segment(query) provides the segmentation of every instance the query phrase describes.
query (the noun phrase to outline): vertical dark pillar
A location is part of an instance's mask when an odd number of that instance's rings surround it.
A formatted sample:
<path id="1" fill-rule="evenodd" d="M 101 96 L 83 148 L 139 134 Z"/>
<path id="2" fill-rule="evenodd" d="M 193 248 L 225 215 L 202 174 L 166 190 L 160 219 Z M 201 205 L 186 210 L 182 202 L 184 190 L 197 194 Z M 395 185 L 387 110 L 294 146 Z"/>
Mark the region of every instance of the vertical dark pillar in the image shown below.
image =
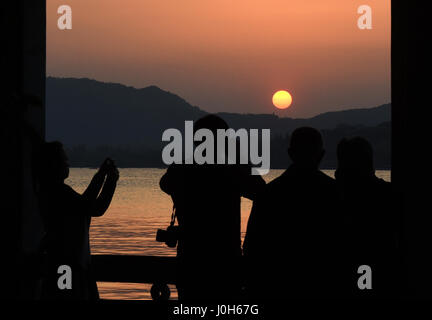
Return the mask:
<path id="1" fill-rule="evenodd" d="M 2 253 L 3 264 L 8 269 L 3 278 L 3 292 L 11 298 L 37 298 L 37 255 L 43 231 L 37 208 L 37 203 L 33 185 L 31 170 L 32 151 L 44 137 L 45 58 L 45 21 L 46 13 L 45 0 L 16 0 L 12 1 L 2 1 L 1 6 L 1 71 L 2 83 L 1 92 L 0 113 L 2 124 L 1 128 L 2 154 L 0 163 L 2 172 L 1 189 L 2 199 L 0 203 L 2 229 L 9 235 L 4 243 L 6 248 Z"/>
<path id="2" fill-rule="evenodd" d="M 404 267 L 395 282 L 400 283 L 404 281 L 406 285 L 403 296 L 408 297 L 432 297 L 432 291 L 430 287 L 432 283 L 432 265 L 431 261 L 432 251 L 432 220 L 430 186 L 430 160 L 430 142 L 427 131 L 431 130 L 431 125 L 427 123 L 430 106 L 429 97 L 430 88 L 425 87 L 430 83 L 426 70 L 427 60 L 426 54 L 429 38 L 424 36 L 429 32 L 425 3 L 420 1 L 392 1 L 392 180 L 396 188 L 402 195 L 403 218 L 402 225 L 403 231 L 402 246 Z"/>

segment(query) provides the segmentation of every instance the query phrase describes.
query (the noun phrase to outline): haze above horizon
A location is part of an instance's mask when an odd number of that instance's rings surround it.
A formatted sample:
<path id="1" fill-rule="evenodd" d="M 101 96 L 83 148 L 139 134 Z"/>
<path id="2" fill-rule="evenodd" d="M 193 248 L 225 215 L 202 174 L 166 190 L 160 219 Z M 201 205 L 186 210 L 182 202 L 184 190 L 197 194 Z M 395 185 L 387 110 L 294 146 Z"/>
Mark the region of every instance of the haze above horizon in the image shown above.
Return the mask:
<path id="1" fill-rule="evenodd" d="M 177 95 L 208 112 L 269 113 L 276 111 L 270 99 L 275 91 L 284 89 L 293 94 L 294 104 L 278 116 L 304 118 L 330 111 L 381 105 L 390 102 L 390 1 L 370 0 L 367 4 L 372 8 L 373 30 L 360 30 L 357 26 L 357 9 L 362 3 L 352 0 L 302 1 L 266 0 L 212 1 L 184 0 L 181 6 L 166 0 L 126 0 L 121 2 L 113 0 L 75 0 L 69 4 L 72 9 L 73 29 L 60 31 L 57 27 L 57 8 L 65 2 L 57 0 L 48 0 L 47 5 L 47 75 L 59 77 L 84 77 L 141 88 L 153 85 Z"/>

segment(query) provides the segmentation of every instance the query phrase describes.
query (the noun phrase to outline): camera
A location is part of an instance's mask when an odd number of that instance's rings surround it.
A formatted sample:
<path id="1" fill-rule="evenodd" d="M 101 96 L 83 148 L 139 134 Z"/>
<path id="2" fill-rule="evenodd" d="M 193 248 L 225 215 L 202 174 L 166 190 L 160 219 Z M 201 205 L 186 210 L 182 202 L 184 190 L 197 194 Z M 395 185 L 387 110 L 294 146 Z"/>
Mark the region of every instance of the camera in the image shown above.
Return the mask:
<path id="1" fill-rule="evenodd" d="M 179 235 L 179 226 L 170 225 L 166 230 L 160 229 L 157 230 L 156 239 L 156 241 L 161 242 L 165 242 L 165 243 L 168 247 L 172 248 L 176 247 Z"/>

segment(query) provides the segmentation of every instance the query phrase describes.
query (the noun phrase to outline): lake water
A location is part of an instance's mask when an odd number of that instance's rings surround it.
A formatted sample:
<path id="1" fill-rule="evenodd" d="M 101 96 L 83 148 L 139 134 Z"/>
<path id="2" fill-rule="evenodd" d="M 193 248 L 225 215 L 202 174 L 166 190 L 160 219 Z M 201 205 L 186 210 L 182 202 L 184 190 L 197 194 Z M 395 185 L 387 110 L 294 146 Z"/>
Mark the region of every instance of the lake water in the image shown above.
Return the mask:
<path id="1" fill-rule="evenodd" d="M 93 218 L 90 233 L 92 254 L 135 255 L 175 256 L 175 249 L 170 249 L 164 244 L 154 241 L 157 228 L 166 228 L 169 223 L 172 210 L 171 198 L 159 189 L 159 180 L 166 170 L 149 168 L 122 168 L 120 172 L 120 177 L 116 191 L 110 207 L 103 217 Z M 150 299 L 150 284 L 109 283 L 101 282 L 98 283 L 101 299 Z M 67 183 L 78 192 L 83 192 L 89 183 L 96 170 L 87 168 L 72 168 Z M 242 198 L 241 212 L 242 232 L 242 239 L 245 233 L 247 222 L 252 204 L 250 200 Z M 285 170 L 271 170 L 269 174 L 262 177 L 268 182 L 280 175 Z M 390 182 L 390 171 L 377 171 L 377 176 Z M 171 287 L 172 298 L 176 298 L 177 294 L 175 288 Z M 334 176 L 334 170 L 323 170 L 330 176 Z"/>

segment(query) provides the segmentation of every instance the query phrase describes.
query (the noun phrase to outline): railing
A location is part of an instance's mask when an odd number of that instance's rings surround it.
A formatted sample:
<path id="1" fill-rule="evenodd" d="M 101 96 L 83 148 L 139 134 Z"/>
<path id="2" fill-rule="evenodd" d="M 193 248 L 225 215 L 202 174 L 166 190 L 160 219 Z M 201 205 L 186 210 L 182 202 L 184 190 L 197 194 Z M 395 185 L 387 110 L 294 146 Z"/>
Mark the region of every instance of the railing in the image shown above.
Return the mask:
<path id="1" fill-rule="evenodd" d="M 92 255 L 92 263 L 95 273 L 97 281 L 108 282 L 146 283 L 152 284 L 150 292 L 153 300 L 168 300 L 170 296 L 170 291 L 168 284 L 176 284 L 176 258 L 172 257 L 143 256 L 121 255 Z"/>

